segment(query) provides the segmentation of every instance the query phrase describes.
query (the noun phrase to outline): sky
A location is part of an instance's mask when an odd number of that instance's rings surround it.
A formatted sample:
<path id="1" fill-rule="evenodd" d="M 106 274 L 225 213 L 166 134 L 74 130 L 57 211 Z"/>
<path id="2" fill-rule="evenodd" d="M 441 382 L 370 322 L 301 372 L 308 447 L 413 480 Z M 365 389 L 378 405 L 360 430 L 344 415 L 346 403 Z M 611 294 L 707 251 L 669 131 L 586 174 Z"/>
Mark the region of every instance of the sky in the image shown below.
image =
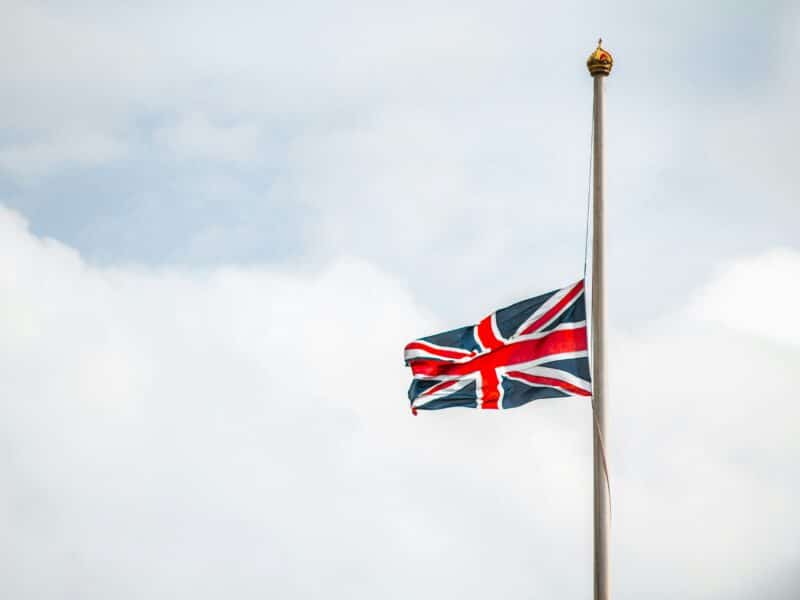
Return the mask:
<path id="1" fill-rule="evenodd" d="M 547 399 L 507 412 L 452 410 L 411 416 L 401 349 L 410 339 L 475 322 L 497 307 L 577 281 L 583 272 L 593 85 L 584 63 L 600 35 L 616 60 L 606 86 L 609 349 L 609 457 L 612 492 L 612 586 L 615 598 L 792 599 L 800 595 L 800 480 L 796 475 L 800 454 L 800 207 L 797 176 L 800 11 L 790 2 L 357 2 L 112 3 L 5 0 L 0 42 L 0 230 L 0 596 L 19 599 L 300 598 L 587 598 L 592 590 L 591 411 L 584 399 Z"/>

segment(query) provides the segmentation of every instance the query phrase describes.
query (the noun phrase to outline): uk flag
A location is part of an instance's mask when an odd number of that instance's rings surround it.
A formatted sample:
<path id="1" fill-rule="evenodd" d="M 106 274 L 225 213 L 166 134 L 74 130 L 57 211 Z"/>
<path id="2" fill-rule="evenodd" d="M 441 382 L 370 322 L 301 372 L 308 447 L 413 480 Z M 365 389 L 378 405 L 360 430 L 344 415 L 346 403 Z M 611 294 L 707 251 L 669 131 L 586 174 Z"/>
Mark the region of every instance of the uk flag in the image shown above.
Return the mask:
<path id="1" fill-rule="evenodd" d="M 418 339 L 408 344 L 405 349 L 405 362 L 412 369 L 413 380 L 409 390 L 412 411 L 416 414 L 417 409 L 433 410 L 457 406 L 485 409 L 504 409 L 516 407 L 541 398 L 569 396 L 591 396 L 591 388 L 587 344 L 584 280 L 570 286 L 519 302 L 490 314 L 477 324 Z"/>

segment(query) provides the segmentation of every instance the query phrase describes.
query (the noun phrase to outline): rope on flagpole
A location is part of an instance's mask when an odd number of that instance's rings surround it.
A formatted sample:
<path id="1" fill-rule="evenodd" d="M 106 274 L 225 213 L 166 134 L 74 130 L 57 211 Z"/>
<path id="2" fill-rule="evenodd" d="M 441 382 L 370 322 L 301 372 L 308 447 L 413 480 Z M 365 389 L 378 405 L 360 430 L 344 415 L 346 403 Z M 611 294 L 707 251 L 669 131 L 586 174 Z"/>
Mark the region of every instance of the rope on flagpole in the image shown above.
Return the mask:
<path id="1" fill-rule="evenodd" d="M 585 287 L 586 288 L 588 266 L 588 258 L 590 235 L 590 226 L 592 195 L 593 153 L 593 144 L 595 124 L 595 118 L 594 111 L 592 111 L 589 151 L 589 162 L 587 182 L 587 193 L 585 229 L 584 254 L 584 268 L 583 275 Z M 610 483 L 610 479 L 607 462 L 605 444 L 596 411 L 594 399 L 594 394 L 591 397 L 591 405 L 593 420 L 593 426 L 599 440 L 602 461 L 609 501 L 609 520 L 612 520 L 613 515 L 612 506 L 612 497 Z"/>
<path id="2" fill-rule="evenodd" d="M 603 469 L 606 477 L 606 484 L 609 501 L 609 520 L 612 520 L 613 515 L 612 504 L 612 497 L 610 484 L 610 480 L 607 463 L 605 445 L 604 440 L 597 417 L 595 408 L 594 397 L 592 396 L 591 402 L 592 408 L 592 412 L 594 423 L 594 428 L 597 433 L 600 446 Z"/>
<path id="3" fill-rule="evenodd" d="M 587 183 L 586 213 L 585 224 L 584 264 L 583 275 L 585 284 L 586 282 L 588 267 L 588 253 L 590 233 L 591 199 L 593 164 L 593 156 L 594 120 L 594 114 L 592 114 L 590 131 L 589 152 L 588 151 L 589 161 Z"/>

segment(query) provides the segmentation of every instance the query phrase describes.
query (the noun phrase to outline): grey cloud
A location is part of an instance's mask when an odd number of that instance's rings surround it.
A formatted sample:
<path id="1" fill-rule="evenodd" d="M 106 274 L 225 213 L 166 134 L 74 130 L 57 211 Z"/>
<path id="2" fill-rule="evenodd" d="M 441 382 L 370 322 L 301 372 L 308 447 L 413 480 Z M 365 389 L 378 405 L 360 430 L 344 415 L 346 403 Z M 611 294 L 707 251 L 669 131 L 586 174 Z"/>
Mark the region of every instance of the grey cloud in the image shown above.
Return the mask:
<path id="1" fill-rule="evenodd" d="M 348 10 L 309 3 L 289 7 L 242 5 L 223 15 L 203 3 L 152 10 L 68 8 L 57 4 L 20 7 L 6 23 L 5 44 L 21 57 L 2 66 L 13 92 L 1 99 L 5 124 L 0 192 L 4 202 L 30 216 L 36 230 L 73 244 L 94 262 L 218 264 L 267 261 L 319 266 L 341 255 L 358 255 L 411 282 L 418 300 L 462 319 L 490 305 L 546 288 L 580 275 L 587 180 L 590 84 L 582 62 L 596 33 L 602 33 L 619 60 L 608 85 L 608 147 L 612 318 L 640 323 L 670 310 L 703 282 L 720 262 L 777 245 L 796 247 L 794 181 L 788 159 L 796 123 L 790 63 L 797 15 L 789 5 L 773 4 L 768 10 L 712 4 L 672 3 L 668 8 L 628 3 L 607 4 L 600 19 L 589 23 L 582 3 L 554 6 L 461 4 L 457 10 L 434 3 L 398 7 L 356 2 Z M 105 151 L 80 152 L 80 131 L 108 141 Z M 636 285 L 658 290 L 649 303 L 627 300 Z M 440 270 L 433 265 L 447 265 L 448 288 L 439 294 Z M 743 69 L 743 56 L 764 69 Z"/>

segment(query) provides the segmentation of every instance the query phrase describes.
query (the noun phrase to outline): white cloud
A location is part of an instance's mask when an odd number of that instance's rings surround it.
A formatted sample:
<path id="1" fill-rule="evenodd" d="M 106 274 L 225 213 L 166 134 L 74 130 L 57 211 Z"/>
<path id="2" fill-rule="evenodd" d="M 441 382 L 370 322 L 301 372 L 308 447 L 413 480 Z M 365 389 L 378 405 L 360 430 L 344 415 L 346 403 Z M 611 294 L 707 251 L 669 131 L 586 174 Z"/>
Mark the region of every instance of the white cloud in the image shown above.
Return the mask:
<path id="1" fill-rule="evenodd" d="M 404 397 L 408 377 L 401 364 L 401 347 L 410 337 L 434 331 L 444 325 L 415 306 L 404 286 L 364 261 L 341 261 L 322 271 L 297 274 L 260 268 L 222 268 L 208 271 L 91 267 L 64 244 L 32 236 L 15 213 L 0 212 L 0 480 L 0 554 L 6 567 L 0 588 L 3 597 L 151 598 L 185 596 L 392 598 L 409 597 L 585 597 L 591 593 L 589 413 L 580 400 L 544 402 L 501 415 L 457 410 L 411 418 Z M 796 350 L 766 342 L 762 345 L 705 324 L 671 318 L 647 331 L 612 340 L 612 473 L 614 489 L 614 581 L 619 597 L 716 598 L 746 589 L 761 590 L 769 573 L 796 565 L 798 483 L 788 475 L 799 458 Z"/>
<path id="2" fill-rule="evenodd" d="M 619 340 L 613 358 L 612 437 L 616 451 L 617 499 L 615 506 L 617 574 L 630 582 L 629 596 L 713 598 L 732 597 L 771 597 L 763 592 L 772 571 L 791 572 L 800 558 L 796 544 L 789 533 L 800 525 L 795 509 L 800 492 L 796 479 L 787 476 L 800 456 L 796 424 L 800 415 L 793 390 L 798 382 L 799 352 L 778 345 L 762 344 L 691 321 L 672 319 L 647 334 Z M 672 582 L 659 581 L 665 565 L 669 565 Z"/>
<path id="3" fill-rule="evenodd" d="M 576 435 L 564 429 L 565 415 L 540 413 L 539 426 L 525 432 L 521 422 L 453 415 L 457 430 L 447 434 L 441 421 L 411 417 L 404 396 L 407 379 L 400 352 L 408 337 L 440 326 L 413 306 L 405 289 L 366 263 L 343 262 L 315 275 L 297 276 L 277 271 L 230 268 L 195 273 L 170 270 L 94 269 L 60 243 L 33 238 L 16 215 L 5 212 L 0 219 L 4 248 L 0 268 L 2 308 L 0 359 L 6 367 L 0 380 L 4 486 L 9 491 L 0 510 L 1 550 L 11 575 L 3 578 L 4 595 L 52 597 L 57 591 L 124 598 L 192 593 L 199 597 L 216 597 L 224 587 L 242 597 L 329 595 L 366 598 L 384 594 L 390 581 L 397 595 L 502 590 L 510 594 L 527 580 L 531 533 L 503 546 L 511 531 L 533 531 L 581 518 L 577 499 L 589 490 L 585 479 L 561 476 L 587 468 Z M 479 573 L 459 574 L 473 559 L 518 573 L 501 585 Z M 531 512 L 520 491 L 538 496 L 539 511 Z M 540 590 L 558 584 L 543 570 Z M 541 558 L 553 571 L 565 557 Z M 581 407 L 574 403 L 567 412 L 580 422 Z M 549 447 L 571 441 L 557 457 Z M 575 530 L 564 547 L 577 545 Z"/>
<path id="4" fill-rule="evenodd" d="M 702 291 L 692 307 L 694 313 L 702 318 L 725 326 L 737 331 L 757 335 L 780 342 L 800 346 L 800 252 L 788 249 L 777 249 L 755 257 L 739 260 L 725 267 L 715 280 Z"/>

